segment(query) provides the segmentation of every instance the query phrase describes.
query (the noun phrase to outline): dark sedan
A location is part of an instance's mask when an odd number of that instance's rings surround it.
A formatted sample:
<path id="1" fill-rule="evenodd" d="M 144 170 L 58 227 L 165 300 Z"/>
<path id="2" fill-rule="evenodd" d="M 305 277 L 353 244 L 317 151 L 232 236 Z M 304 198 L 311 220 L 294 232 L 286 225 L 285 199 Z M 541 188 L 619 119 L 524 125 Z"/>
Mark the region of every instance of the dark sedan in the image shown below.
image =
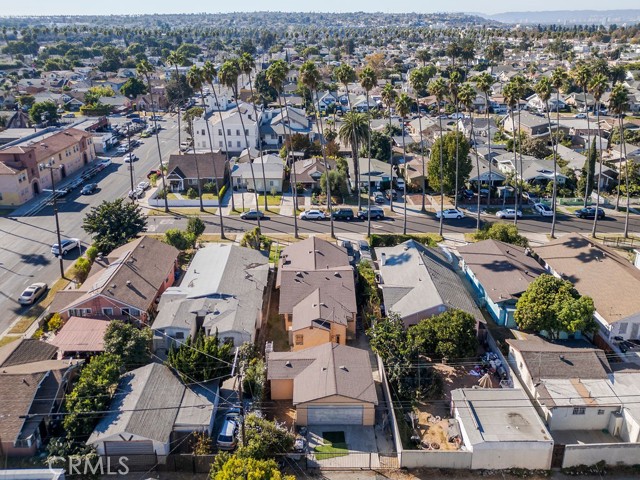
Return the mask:
<path id="1" fill-rule="evenodd" d="M 263 219 L 265 214 L 261 211 L 252 209 L 248 211 L 241 214 L 241 219 L 246 220 L 252 220 Z"/>
<path id="2" fill-rule="evenodd" d="M 575 214 L 578 218 L 587 219 L 593 219 L 596 214 L 596 207 L 586 207 L 576 211 Z M 598 208 L 597 213 L 598 219 L 605 219 L 605 213 L 602 208 Z"/>

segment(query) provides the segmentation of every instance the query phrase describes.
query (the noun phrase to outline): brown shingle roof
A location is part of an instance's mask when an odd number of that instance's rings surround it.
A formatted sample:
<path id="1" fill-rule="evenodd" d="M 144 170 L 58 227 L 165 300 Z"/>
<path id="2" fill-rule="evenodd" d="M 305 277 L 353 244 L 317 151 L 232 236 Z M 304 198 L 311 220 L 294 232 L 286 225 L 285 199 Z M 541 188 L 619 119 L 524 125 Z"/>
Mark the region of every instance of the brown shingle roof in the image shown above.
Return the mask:
<path id="1" fill-rule="evenodd" d="M 211 153 L 189 153 L 182 155 L 171 155 L 169 159 L 168 168 L 168 175 L 174 173 L 183 178 L 198 178 L 198 173 L 196 170 L 196 161 L 199 169 L 199 175 L 201 179 L 209 179 L 214 178 L 213 169 L 213 161 L 215 161 L 216 174 L 218 179 L 224 178 L 226 163 L 226 159 L 225 155 L 219 152 L 214 152 L 213 157 Z"/>
<path id="2" fill-rule="evenodd" d="M 0 368 L 4 367 L 8 367 L 46 360 L 55 358 L 57 351 L 57 347 L 35 339 L 20 339 L 20 340 L 10 343 L 0 348 Z"/>
<path id="3" fill-rule="evenodd" d="M 292 379 L 294 383 L 293 394 L 293 401 L 295 405 L 337 395 L 377 405 L 378 401 L 369 358 L 369 353 L 365 350 L 332 343 L 328 343 L 296 352 L 273 352 L 269 354 L 268 363 L 268 380 L 287 379 Z"/>
<path id="4" fill-rule="evenodd" d="M 335 323 L 346 326 L 354 311 L 347 308 L 343 305 L 332 295 L 324 288 L 322 287 L 315 290 L 293 307 L 293 320 L 292 327 L 294 331 L 309 327 L 311 325 L 329 328 L 328 322 Z"/>
<path id="5" fill-rule="evenodd" d="M 294 307 L 317 289 L 322 288 L 325 295 L 332 298 L 350 312 L 356 312 L 357 308 L 355 296 L 355 282 L 351 271 L 281 271 L 279 314 L 292 314 Z"/>

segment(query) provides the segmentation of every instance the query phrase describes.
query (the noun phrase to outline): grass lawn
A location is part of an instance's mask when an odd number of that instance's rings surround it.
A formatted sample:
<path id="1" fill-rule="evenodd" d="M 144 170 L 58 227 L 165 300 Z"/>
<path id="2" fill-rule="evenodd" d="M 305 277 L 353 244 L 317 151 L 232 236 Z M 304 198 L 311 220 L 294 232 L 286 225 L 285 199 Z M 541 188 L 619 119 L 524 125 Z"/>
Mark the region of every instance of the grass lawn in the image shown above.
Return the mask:
<path id="1" fill-rule="evenodd" d="M 285 246 L 278 243 L 273 243 L 271 246 L 269 254 L 269 262 L 277 265 L 280 255 L 281 252 L 284 247 Z"/>
<path id="2" fill-rule="evenodd" d="M 321 435 L 323 436 L 324 445 L 317 446 L 315 447 L 316 457 L 319 460 L 334 458 L 348 455 L 349 451 L 345 439 L 344 432 L 338 431 L 333 432 L 325 432 Z"/>
<path id="3" fill-rule="evenodd" d="M 218 198 L 218 196 L 216 194 L 212 193 L 203 193 L 202 195 L 202 199 L 205 200 L 217 200 Z"/>
<path id="4" fill-rule="evenodd" d="M 1 338 L 0 339 L 0 347 L 2 347 L 22 337 L 18 336 L 15 336 L 7 335 Z"/>
<path id="5" fill-rule="evenodd" d="M 37 304 L 30 308 L 24 316 L 23 316 L 16 322 L 8 333 L 20 335 L 25 333 L 33 323 L 46 309 L 52 302 L 57 292 L 65 288 L 69 284 L 69 280 L 65 279 L 58 279 L 50 288 L 45 298 Z M 71 277 L 71 276 L 71 269 L 67 270 L 67 276 Z"/>
<path id="6" fill-rule="evenodd" d="M 150 208 L 146 210 L 147 216 L 168 216 L 179 217 L 193 215 L 211 214 L 213 215 L 217 213 L 217 208 L 211 207 L 204 207 L 204 212 L 200 211 L 199 207 L 170 207 L 168 213 L 165 213 L 164 208 L 160 207 L 155 208 Z"/>
<path id="7" fill-rule="evenodd" d="M 270 206 L 280 206 L 282 198 L 282 196 L 280 195 L 271 195 L 269 194 L 266 196 L 267 200 L 267 205 Z M 264 200 L 265 196 L 263 195 L 259 195 L 259 205 L 264 206 Z"/>

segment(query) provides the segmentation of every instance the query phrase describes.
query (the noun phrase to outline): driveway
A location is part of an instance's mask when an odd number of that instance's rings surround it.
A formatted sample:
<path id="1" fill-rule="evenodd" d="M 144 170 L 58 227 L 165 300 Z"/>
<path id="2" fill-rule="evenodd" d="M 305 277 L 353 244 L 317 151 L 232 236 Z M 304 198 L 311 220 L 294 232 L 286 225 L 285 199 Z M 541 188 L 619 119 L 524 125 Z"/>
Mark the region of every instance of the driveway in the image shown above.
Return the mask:
<path id="1" fill-rule="evenodd" d="M 307 435 L 309 456 L 308 461 L 309 468 L 317 468 L 323 470 L 377 469 L 381 466 L 376 443 L 376 434 L 373 426 L 339 425 L 316 425 L 309 426 Z M 343 432 L 349 453 L 345 455 L 316 459 L 314 455 L 315 447 L 324 444 L 322 434 L 326 432 Z"/>

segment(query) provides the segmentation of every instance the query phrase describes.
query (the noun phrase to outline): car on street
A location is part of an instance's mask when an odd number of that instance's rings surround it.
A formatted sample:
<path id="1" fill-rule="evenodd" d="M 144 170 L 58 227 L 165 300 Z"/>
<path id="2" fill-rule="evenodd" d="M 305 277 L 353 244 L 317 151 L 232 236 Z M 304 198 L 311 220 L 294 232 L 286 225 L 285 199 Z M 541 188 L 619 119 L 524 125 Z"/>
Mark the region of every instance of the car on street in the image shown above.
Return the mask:
<path id="1" fill-rule="evenodd" d="M 385 191 L 385 197 L 388 199 L 392 198 L 393 200 L 397 200 L 398 196 L 396 190 L 392 189 L 389 189 Z"/>
<path id="2" fill-rule="evenodd" d="M 138 158 L 135 154 L 129 153 L 123 157 L 123 162 L 126 163 L 130 163 L 134 162 L 138 160 Z"/>
<path id="3" fill-rule="evenodd" d="M 261 210 L 251 209 L 242 213 L 240 216 L 241 219 L 246 220 L 253 220 L 262 219 L 264 218 L 264 214 Z"/>
<path id="4" fill-rule="evenodd" d="M 98 183 L 91 183 L 87 184 L 82 188 L 80 193 L 83 195 L 88 195 L 92 194 L 96 191 L 98 187 Z"/>
<path id="5" fill-rule="evenodd" d="M 71 238 L 69 239 L 65 239 L 61 241 L 62 248 L 56 243 L 52 245 L 51 249 L 51 253 L 56 256 L 60 255 L 60 250 L 63 256 L 70 251 L 75 248 L 80 249 L 80 240 L 75 238 Z"/>
<path id="6" fill-rule="evenodd" d="M 84 179 L 82 178 L 77 178 L 70 183 L 67 188 L 72 189 L 74 189 L 78 187 L 84 183 Z"/>
<path id="7" fill-rule="evenodd" d="M 382 208 L 375 206 L 373 206 L 368 209 L 366 208 L 358 212 L 358 217 L 363 220 L 367 220 L 369 216 L 369 210 L 370 212 L 370 218 L 378 220 L 383 219 L 385 215 Z"/>
<path id="8" fill-rule="evenodd" d="M 145 131 L 142 132 L 140 136 L 142 137 L 140 138 L 149 138 L 151 135 L 151 133 L 145 130 Z"/>
<path id="9" fill-rule="evenodd" d="M 150 188 L 150 183 L 147 181 L 142 181 L 138 183 L 137 187 L 138 189 L 142 189 L 144 191 Z"/>
<path id="10" fill-rule="evenodd" d="M 151 179 L 152 176 L 160 177 L 162 173 L 161 170 L 157 169 L 152 169 L 146 174 L 147 179 Z"/>
<path id="11" fill-rule="evenodd" d="M 579 113 L 575 115 L 574 118 L 579 119 L 586 119 L 587 117 L 586 113 Z"/>
<path id="12" fill-rule="evenodd" d="M 68 113 L 64 115 L 63 114 L 63 118 L 74 118 L 76 117 L 75 113 L 70 113 L 72 112 Z"/>
<path id="13" fill-rule="evenodd" d="M 46 292 L 48 288 L 47 284 L 42 282 L 38 282 L 31 285 L 26 288 L 18 298 L 18 302 L 22 305 L 32 305 L 42 297 Z"/>
<path id="14" fill-rule="evenodd" d="M 577 210 L 575 213 L 576 217 L 583 219 L 593 219 L 596 214 L 596 207 L 587 207 Z M 605 219 L 605 213 L 602 208 L 598 208 L 598 219 Z"/>
<path id="15" fill-rule="evenodd" d="M 337 208 L 332 214 L 333 219 L 335 220 L 339 220 L 350 221 L 357 217 L 354 213 L 353 209 L 349 208 Z"/>
<path id="16" fill-rule="evenodd" d="M 236 408 L 232 408 L 226 415 L 222 426 L 217 438 L 216 443 L 219 450 L 233 450 L 237 446 L 239 429 L 242 421 L 240 410 Z"/>
<path id="17" fill-rule="evenodd" d="M 67 195 L 71 190 L 69 187 L 63 187 L 61 188 L 56 188 L 56 197 L 63 197 Z"/>
<path id="18" fill-rule="evenodd" d="M 501 219 L 512 219 L 516 217 L 521 218 L 522 216 L 522 212 L 521 210 L 509 209 L 503 209 L 505 210 L 501 210 L 496 213 L 496 217 L 500 218 Z"/>
<path id="19" fill-rule="evenodd" d="M 128 145 L 121 145 L 116 149 L 116 153 L 120 155 L 122 155 L 126 154 L 129 150 Z"/>
<path id="20" fill-rule="evenodd" d="M 139 188 L 135 188 L 137 189 L 131 190 L 128 193 L 128 197 L 132 199 L 138 199 L 143 197 L 145 193 L 143 189 Z"/>
<path id="21" fill-rule="evenodd" d="M 436 218 L 438 218 L 442 217 L 445 219 L 460 219 L 464 217 L 464 213 L 460 210 L 455 208 L 450 208 L 452 209 L 447 209 L 440 211 L 439 209 L 436 213 Z"/>
<path id="22" fill-rule="evenodd" d="M 316 209 L 312 209 L 305 211 L 300 214 L 300 219 L 305 220 L 322 220 L 326 219 L 326 216 L 324 212 Z"/>
<path id="23" fill-rule="evenodd" d="M 180 143 L 180 151 L 185 152 L 191 148 L 192 142 L 184 141 Z"/>
<path id="24" fill-rule="evenodd" d="M 534 206 L 534 210 L 542 216 L 553 216 L 553 211 L 551 207 L 545 204 L 541 203 L 535 203 Z"/>
<path id="25" fill-rule="evenodd" d="M 103 169 L 104 168 L 110 165 L 111 165 L 112 161 L 111 158 L 105 158 L 101 160 L 100 159 L 99 165 L 101 165 Z"/>

